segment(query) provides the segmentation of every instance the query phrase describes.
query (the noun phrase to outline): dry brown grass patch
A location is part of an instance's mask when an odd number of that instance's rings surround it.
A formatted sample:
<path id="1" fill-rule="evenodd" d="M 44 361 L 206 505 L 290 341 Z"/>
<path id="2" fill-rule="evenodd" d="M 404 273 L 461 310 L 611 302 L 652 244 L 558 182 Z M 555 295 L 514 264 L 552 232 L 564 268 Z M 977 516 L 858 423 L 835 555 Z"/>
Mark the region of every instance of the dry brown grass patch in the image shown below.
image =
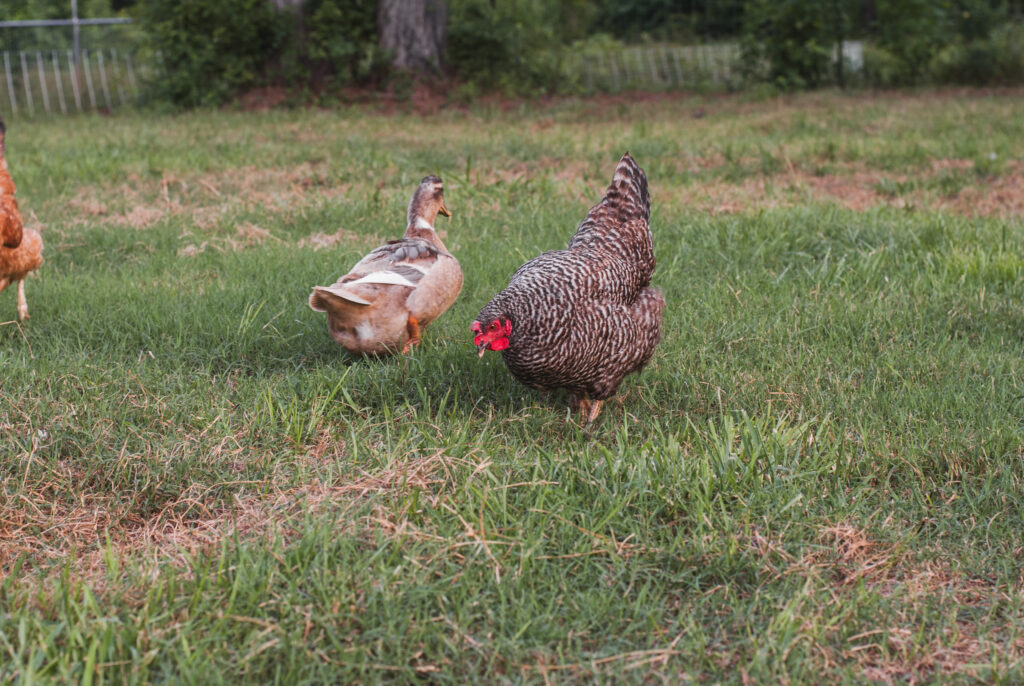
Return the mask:
<path id="1" fill-rule="evenodd" d="M 49 492 L 25 493 L 0 503 L 0 568 L 8 567 L 23 555 L 49 574 L 55 573 L 51 564 L 71 558 L 77 574 L 100 583 L 106 572 L 109 554 L 122 561 L 131 560 L 154 572 L 161 565 L 170 563 L 184 567 L 196 553 L 212 548 L 230 536 L 248 540 L 278 536 L 298 536 L 302 519 L 328 511 L 337 513 L 340 527 L 349 534 L 364 530 L 369 541 L 374 537 L 370 531 L 381 531 L 389 535 L 410 535 L 413 529 L 404 514 L 390 510 L 386 497 L 419 489 L 428 502 L 437 502 L 438 494 L 452 479 L 449 469 L 450 458 L 439 452 L 394 462 L 389 468 L 365 473 L 341 485 L 318 482 L 291 488 L 272 488 L 266 493 L 253 493 L 266 487 L 264 482 L 235 481 L 212 484 L 195 484 L 155 514 L 145 517 L 126 511 L 109 496 L 82 493 L 74 503 L 54 501 Z M 318 462 L 330 455 L 344 454 L 345 446 L 322 434 L 307 456 Z M 369 496 L 385 497 L 369 515 L 357 519 L 346 518 L 347 513 Z M 211 506 L 208 499 L 211 490 L 232 487 L 236 492 L 230 505 Z M 22 581 L 32 583 L 39 580 L 28 578 Z"/>
<path id="2" fill-rule="evenodd" d="M 342 228 L 332 234 L 327 234 L 320 232 L 312 234 L 301 239 L 295 244 L 299 247 L 311 247 L 316 251 L 341 245 L 380 244 L 380 240 L 376 235 L 366 236 L 360 235 Z"/>
<path id="3" fill-rule="evenodd" d="M 772 175 L 755 174 L 736 181 L 718 178 L 702 179 L 693 184 L 666 189 L 680 204 L 713 214 L 729 213 L 830 202 L 855 211 L 862 211 L 877 207 L 915 207 L 927 210 L 940 210 L 966 216 L 1019 218 L 1024 216 L 1024 163 L 1010 162 L 999 176 L 974 175 L 974 162 L 970 160 L 945 159 L 933 161 L 928 169 L 909 174 L 835 165 L 837 173 L 819 174 L 798 164 Z M 962 188 L 952 193 L 944 193 L 934 187 L 938 178 L 951 172 L 963 174 Z M 882 183 L 906 184 L 910 180 L 917 181 L 914 188 L 895 194 L 880 191 Z M 711 161 L 698 159 L 695 163 L 703 170 L 714 170 L 718 165 L 704 167 Z"/>
<path id="4" fill-rule="evenodd" d="M 819 538 L 820 547 L 794 562 L 789 571 L 804 575 L 822 572 L 831 582 L 832 603 L 842 606 L 847 596 L 863 586 L 897 602 L 897 609 L 888 619 L 893 624 L 870 629 L 848 638 L 840 650 L 818 645 L 830 663 L 855 663 L 866 680 L 887 683 L 914 683 L 933 678 L 957 675 L 978 678 L 985 676 L 988 667 L 1006 668 L 1024 662 L 1024 635 L 1005 641 L 999 637 L 1014 634 L 1013 626 L 981 628 L 980 623 L 960 619 L 950 624 L 931 622 L 942 626 L 922 632 L 922 613 L 925 606 L 934 607 L 936 599 L 952 608 L 991 608 L 1008 589 L 1000 589 L 991 580 L 966 575 L 955 570 L 950 561 L 940 558 L 916 562 L 899 543 L 883 543 L 873 539 L 862 529 L 848 523 L 838 523 L 822 528 Z M 987 609 L 979 617 L 991 613 Z"/>

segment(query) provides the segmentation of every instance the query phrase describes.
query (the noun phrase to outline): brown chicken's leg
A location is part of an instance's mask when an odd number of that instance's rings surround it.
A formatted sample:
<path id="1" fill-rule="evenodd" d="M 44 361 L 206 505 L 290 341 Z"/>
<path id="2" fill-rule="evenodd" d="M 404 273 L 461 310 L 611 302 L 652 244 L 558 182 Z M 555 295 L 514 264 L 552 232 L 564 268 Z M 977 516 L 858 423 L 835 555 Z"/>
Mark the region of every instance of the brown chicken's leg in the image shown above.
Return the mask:
<path id="1" fill-rule="evenodd" d="M 592 401 L 588 401 L 589 410 L 586 425 L 588 426 L 593 423 L 599 414 L 603 405 L 603 401 L 599 400 Z"/>
<path id="2" fill-rule="evenodd" d="M 417 319 L 414 316 L 410 315 L 407 322 L 407 330 L 409 335 L 409 339 L 402 350 L 403 354 L 409 352 L 413 346 L 420 344 L 420 331 Z"/>
<path id="3" fill-rule="evenodd" d="M 18 281 L 17 306 L 18 318 L 22 321 L 29 318 L 27 302 L 25 295 L 25 290 L 24 279 Z"/>

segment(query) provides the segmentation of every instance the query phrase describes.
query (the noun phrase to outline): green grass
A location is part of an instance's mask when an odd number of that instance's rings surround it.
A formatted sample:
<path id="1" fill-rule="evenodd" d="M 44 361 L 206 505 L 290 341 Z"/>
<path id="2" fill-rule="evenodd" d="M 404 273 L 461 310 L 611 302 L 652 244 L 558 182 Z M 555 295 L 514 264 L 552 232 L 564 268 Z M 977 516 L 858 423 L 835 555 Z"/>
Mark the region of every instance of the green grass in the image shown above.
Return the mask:
<path id="1" fill-rule="evenodd" d="M 0 293 L 0 681 L 33 682 L 644 682 L 1018 682 L 1024 678 L 1024 353 L 1024 228 L 1011 199 L 978 217 L 935 207 L 953 196 L 991 198 L 1024 164 L 1023 97 L 975 93 L 845 97 L 827 94 L 756 103 L 725 97 L 632 104 L 611 100 L 381 117 L 364 110 L 227 113 L 8 122 L 8 158 L 27 223 L 44 232 L 46 264 L 27 284 L 31 321 L 14 323 L 14 293 Z M 518 265 L 538 252 L 563 245 L 628 148 L 650 175 L 658 285 L 667 297 L 664 340 L 648 369 L 630 378 L 589 431 L 567 420 L 566 398 L 527 390 L 512 379 L 496 355 L 477 360 L 467 325 Z M 391 360 L 352 360 L 330 339 L 323 316 L 305 305 L 311 286 L 331 282 L 377 241 L 400 234 L 408 195 L 423 174 L 443 176 L 453 220 L 439 220 L 466 273 L 464 292 L 411 355 Z M 803 184 L 810 175 L 861 184 L 877 204 L 857 212 Z M 740 205 L 722 212 L 716 194 L 736 191 Z M 309 240 L 318 234 L 341 239 L 323 250 Z M 941 160 L 974 161 L 943 171 Z"/>

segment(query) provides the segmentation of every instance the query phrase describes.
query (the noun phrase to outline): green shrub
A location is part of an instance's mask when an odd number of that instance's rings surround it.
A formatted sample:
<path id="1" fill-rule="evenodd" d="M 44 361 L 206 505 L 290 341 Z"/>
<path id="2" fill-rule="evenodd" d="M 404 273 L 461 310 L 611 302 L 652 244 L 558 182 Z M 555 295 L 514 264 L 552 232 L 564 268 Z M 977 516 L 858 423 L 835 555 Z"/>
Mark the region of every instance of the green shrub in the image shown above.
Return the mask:
<path id="1" fill-rule="evenodd" d="M 278 14 L 266 0 L 178 0 L 174 2 L 147 0 L 142 9 L 142 20 L 153 46 L 162 56 L 162 69 L 150 87 L 157 98 L 164 98 L 180 106 L 189 107 L 222 103 L 237 92 L 264 83 L 268 58 L 276 54 L 294 28 L 281 22 Z"/>
<path id="2" fill-rule="evenodd" d="M 975 84 L 1020 82 L 1021 29 L 1009 23 L 1010 12 L 1004 0 L 876 0 L 877 20 L 873 28 L 873 48 L 865 57 L 865 74 L 869 82 L 882 86 L 911 85 L 923 83 L 964 83 Z"/>
<path id="3" fill-rule="evenodd" d="M 813 0 L 753 0 L 746 5 L 741 43 L 743 69 L 748 78 L 757 81 L 768 80 L 783 89 L 813 88 L 821 84 L 830 73 L 835 36 L 834 13 L 831 4 Z"/>
<path id="4" fill-rule="evenodd" d="M 872 85 L 880 87 L 893 87 L 913 82 L 913 75 L 906 61 L 885 48 L 873 43 L 866 43 L 864 47 L 863 76 L 864 81 Z"/>
<path id="5" fill-rule="evenodd" d="M 1006 85 L 1024 82 L 1024 24 L 1010 24 L 996 29 L 988 36 L 982 39 L 967 41 L 957 41 L 937 52 L 930 62 L 932 78 L 941 83 Z"/>
<path id="6" fill-rule="evenodd" d="M 956 25 L 952 18 L 952 0 L 876 0 L 877 18 L 874 40 L 879 52 L 875 57 L 884 56 L 883 63 L 877 74 L 883 78 L 877 85 L 889 86 L 910 85 L 925 82 L 929 77 L 929 65 L 933 55 L 956 39 Z"/>
<path id="7" fill-rule="evenodd" d="M 512 0 L 493 4 L 488 0 L 455 0 L 450 5 L 447 57 L 448 66 L 461 78 L 476 83 L 484 89 L 524 95 L 556 89 L 559 72 L 559 57 L 560 37 L 556 29 L 560 12 L 559 3 L 530 0 Z"/>
<path id="8" fill-rule="evenodd" d="M 363 83 L 381 78 L 387 70 L 386 57 L 377 40 L 377 0 L 307 0 L 302 7 L 303 24 L 306 34 L 302 43 L 302 57 L 309 66 L 310 75 L 315 82 L 330 80 L 341 83 L 354 82 Z"/>
<path id="9" fill-rule="evenodd" d="M 992 46 L 993 64 L 992 76 L 995 83 L 1006 84 L 1024 84 L 1024 23 L 1015 23 L 1000 26 L 995 29 L 989 38 L 989 42 Z"/>

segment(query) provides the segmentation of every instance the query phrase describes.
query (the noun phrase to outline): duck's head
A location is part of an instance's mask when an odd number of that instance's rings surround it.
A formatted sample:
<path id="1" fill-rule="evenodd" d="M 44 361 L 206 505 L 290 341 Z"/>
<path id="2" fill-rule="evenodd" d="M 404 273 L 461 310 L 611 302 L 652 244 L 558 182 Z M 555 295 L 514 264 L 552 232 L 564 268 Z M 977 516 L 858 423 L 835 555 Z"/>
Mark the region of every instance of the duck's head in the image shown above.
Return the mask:
<path id="1" fill-rule="evenodd" d="M 443 182 L 439 177 L 431 175 L 423 178 L 413 195 L 408 208 L 408 221 L 410 227 L 425 228 L 420 226 L 420 220 L 425 221 L 432 229 L 438 213 L 449 218 L 451 215 L 450 211 L 445 207 L 443 195 Z"/>

